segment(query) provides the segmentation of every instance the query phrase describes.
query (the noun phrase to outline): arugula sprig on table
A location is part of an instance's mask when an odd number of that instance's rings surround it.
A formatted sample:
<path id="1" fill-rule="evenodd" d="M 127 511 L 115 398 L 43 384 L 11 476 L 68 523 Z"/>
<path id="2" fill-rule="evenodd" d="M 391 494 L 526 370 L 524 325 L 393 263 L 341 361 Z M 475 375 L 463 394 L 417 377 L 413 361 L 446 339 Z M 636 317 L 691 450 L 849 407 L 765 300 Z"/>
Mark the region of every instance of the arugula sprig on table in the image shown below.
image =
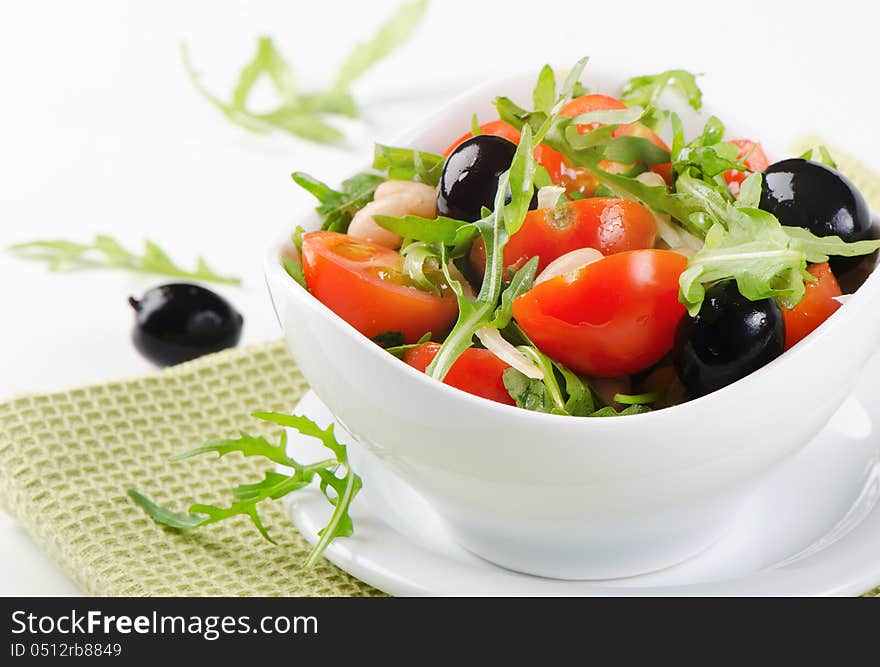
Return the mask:
<path id="1" fill-rule="evenodd" d="M 335 143 L 344 139 L 343 133 L 325 120 L 330 116 L 356 117 L 358 109 L 350 91 L 351 85 L 364 73 L 406 41 L 419 25 L 427 9 L 427 0 L 417 0 L 402 6 L 384 23 L 370 40 L 356 45 L 342 64 L 332 84 L 324 91 L 304 93 L 298 87 L 292 68 L 279 51 L 270 37 L 260 37 L 254 57 L 244 66 L 228 101 L 224 101 L 202 85 L 199 74 L 192 65 L 186 45 L 181 46 L 183 63 L 196 90 L 224 114 L 231 122 L 253 132 L 263 133 L 278 130 L 318 143 Z M 277 108 L 267 112 L 255 112 L 249 106 L 250 96 L 257 82 L 264 77 L 270 79 L 278 98 Z"/>
<path id="2" fill-rule="evenodd" d="M 207 453 L 217 453 L 219 458 L 235 451 L 246 457 L 260 456 L 276 464 L 289 468 L 290 472 L 266 471 L 262 481 L 235 486 L 230 492 L 234 501 L 227 507 L 198 503 L 191 505 L 187 513 L 180 513 L 157 504 L 135 489 L 129 489 L 128 494 L 156 523 L 177 530 L 189 530 L 239 516 L 247 516 L 262 536 L 271 543 L 275 543 L 258 514 L 258 505 L 265 500 L 276 500 L 308 486 L 317 479 L 321 491 L 334 508 L 328 523 L 319 533 L 319 538 L 304 563 L 304 567 L 310 567 L 315 563 L 334 538 L 352 536 L 354 527 L 349 511 L 353 500 L 362 487 L 361 479 L 351 468 L 346 447 L 336 439 L 333 424 L 323 429 L 307 417 L 273 412 L 256 412 L 252 416 L 263 421 L 295 429 L 301 434 L 316 438 L 330 451 L 331 457 L 314 463 L 304 465 L 287 454 L 287 431 L 281 432 L 278 444 L 274 444 L 264 437 L 251 435 L 242 431 L 238 438 L 214 440 L 171 457 L 174 462 Z"/>
<path id="3" fill-rule="evenodd" d="M 139 255 L 126 249 L 117 241 L 107 235 L 98 235 L 92 243 L 86 244 L 63 240 L 43 240 L 11 245 L 8 250 L 24 259 L 47 261 L 49 269 L 53 271 L 89 268 L 120 268 L 139 272 L 159 274 L 179 278 L 231 284 L 240 284 L 240 279 L 221 275 L 215 272 L 202 257 L 197 258 L 196 269 L 187 270 L 180 267 L 156 244 L 150 241 L 145 241 L 143 254 Z"/>

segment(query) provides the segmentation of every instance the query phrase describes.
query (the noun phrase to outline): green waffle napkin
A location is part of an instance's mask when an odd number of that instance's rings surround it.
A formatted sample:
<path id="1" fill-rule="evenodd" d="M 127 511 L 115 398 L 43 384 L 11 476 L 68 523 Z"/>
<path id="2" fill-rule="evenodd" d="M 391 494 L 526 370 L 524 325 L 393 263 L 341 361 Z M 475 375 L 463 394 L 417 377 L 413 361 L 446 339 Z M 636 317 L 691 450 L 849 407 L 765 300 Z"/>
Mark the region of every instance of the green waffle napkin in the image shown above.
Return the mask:
<path id="1" fill-rule="evenodd" d="M 360 596 L 381 594 L 323 559 L 309 570 L 300 568 L 311 548 L 289 521 L 279 503 L 263 503 L 261 513 L 278 546 L 263 540 L 246 518 L 230 520 L 183 536 L 156 526 L 125 494 L 133 485 L 152 498 L 182 510 L 196 500 L 228 504 L 229 499 L 216 492 L 239 483 L 261 479 L 266 462 L 232 455 L 218 459 L 208 456 L 169 464 L 167 456 L 216 437 L 235 437 L 239 428 L 264 436 L 278 430 L 248 416 L 256 409 L 289 412 L 308 387 L 282 341 L 257 346 L 222 352 L 142 378 L 48 394 L 21 397 L 0 405 L 0 500 L 28 532 L 87 593 L 104 596 Z"/>
<path id="2" fill-rule="evenodd" d="M 268 344 L 218 353 L 150 376 L 55 393 L 26 396 L 0 404 L 0 503 L 88 594 L 108 596 L 201 596 L 224 595 L 259 596 L 366 596 L 382 594 L 323 560 L 307 571 L 300 567 L 310 548 L 288 520 L 279 503 L 264 503 L 262 515 L 278 546 L 264 541 L 244 517 L 181 536 L 159 527 L 128 499 L 125 491 L 133 485 L 155 500 L 183 509 L 192 501 L 226 501 L 219 491 L 241 482 L 260 479 L 266 467 L 261 461 L 231 455 L 221 459 L 203 457 L 169 464 L 166 457 L 209 439 L 235 436 L 239 429 L 268 434 L 249 414 L 256 409 L 290 411 L 307 386 L 281 341 Z M 868 198 L 874 210 L 880 210 L 880 178 L 854 160 L 835 152 L 839 164 Z M 822 142 L 809 136 L 799 141 L 794 151 Z M 880 596 L 880 586 L 865 595 Z"/>

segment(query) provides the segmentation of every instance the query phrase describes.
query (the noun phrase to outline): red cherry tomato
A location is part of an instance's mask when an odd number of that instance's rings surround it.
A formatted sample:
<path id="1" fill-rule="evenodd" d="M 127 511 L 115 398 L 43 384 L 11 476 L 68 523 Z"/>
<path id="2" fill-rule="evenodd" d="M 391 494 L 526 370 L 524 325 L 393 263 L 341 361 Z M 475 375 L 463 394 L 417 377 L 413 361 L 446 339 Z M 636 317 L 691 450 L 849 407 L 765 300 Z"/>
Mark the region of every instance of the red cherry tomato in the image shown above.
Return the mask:
<path id="1" fill-rule="evenodd" d="M 678 299 L 679 277 L 686 267 L 687 259 L 669 250 L 644 249 L 610 255 L 580 269 L 576 276 L 559 276 L 538 284 L 513 302 L 513 315 L 518 324 L 540 350 L 579 373 L 603 377 L 628 375 L 643 370 L 660 360 L 672 347 L 676 327 L 686 311 Z"/>
<path id="2" fill-rule="evenodd" d="M 399 253 L 379 245 L 340 233 L 317 231 L 303 235 L 302 254 L 304 275 L 309 291 L 319 300 L 363 334 L 371 338 L 386 332 L 401 332 L 406 343 L 414 343 L 428 331 L 439 338 L 450 329 L 458 314 L 457 300 L 448 286 L 438 281 L 441 291 L 439 295 L 417 288 L 403 271 L 403 258 Z"/>
<path id="3" fill-rule="evenodd" d="M 562 165 L 564 161 L 562 155 L 544 144 L 539 144 L 534 151 L 534 158 L 536 162 L 546 168 L 551 179 L 555 183 L 559 182 L 561 175 Z M 518 145 L 522 134 L 514 127 L 502 120 L 496 120 L 480 125 L 481 134 L 500 136 Z M 451 152 L 462 143 L 474 136 L 470 131 L 457 139 L 443 152 L 444 157 L 448 157 Z"/>
<path id="4" fill-rule="evenodd" d="M 486 349 L 468 348 L 454 363 L 444 379 L 444 383 L 475 395 L 509 405 L 515 405 L 515 401 L 510 396 L 503 384 L 503 373 L 509 366 Z M 406 351 L 403 358 L 406 363 L 423 372 L 435 357 L 440 347 L 439 343 L 426 343 Z"/>
<path id="5" fill-rule="evenodd" d="M 828 263 L 809 265 L 808 270 L 819 282 L 806 284 L 806 294 L 794 309 L 782 309 L 784 319 L 786 336 L 785 349 L 789 349 L 813 331 L 837 310 L 842 304 L 833 298 L 842 294 L 840 287 Z"/>
<path id="6" fill-rule="evenodd" d="M 739 149 L 737 160 L 741 159 L 747 155 L 749 156 L 744 163 L 751 171 L 764 171 L 769 165 L 769 161 L 760 144 L 747 139 L 737 139 L 730 142 L 737 146 Z M 741 184 L 750 174 L 741 170 L 728 170 L 724 172 L 723 176 L 729 187 L 734 195 L 738 195 Z"/>
<path id="7" fill-rule="evenodd" d="M 507 270 L 514 271 L 534 256 L 539 257 L 538 271 L 543 270 L 550 262 L 571 251 L 581 248 L 592 247 L 607 255 L 626 251 L 653 247 L 656 239 L 656 227 L 653 214 L 640 203 L 614 198 L 587 198 L 566 203 L 554 209 L 537 209 L 528 213 L 520 230 L 510 238 L 504 249 L 504 263 Z M 482 273 L 485 267 L 485 248 L 481 238 L 474 243 L 471 253 L 471 260 L 475 268 Z"/>

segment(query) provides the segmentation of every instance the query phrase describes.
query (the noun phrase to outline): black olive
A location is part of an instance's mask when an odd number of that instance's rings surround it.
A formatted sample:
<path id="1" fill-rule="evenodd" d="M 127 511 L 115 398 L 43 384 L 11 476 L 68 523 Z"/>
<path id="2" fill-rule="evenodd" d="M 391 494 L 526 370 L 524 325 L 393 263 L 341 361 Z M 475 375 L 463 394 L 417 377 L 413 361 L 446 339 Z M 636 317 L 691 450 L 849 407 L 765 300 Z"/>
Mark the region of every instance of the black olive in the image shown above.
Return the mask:
<path id="1" fill-rule="evenodd" d="M 803 227 L 819 237 L 835 235 L 848 243 L 872 237 L 871 219 L 868 205 L 863 196 L 849 180 L 838 171 L 823 164 L 799 158 L 791 158 L 772 164 L 764 171 L 760 208 L 775 215 L 783 225 Z M 858 262 L 859 258 L 832 257 L 830 266 L 837 271 L 845 270 Z"/>
<path id="2" fill-rule="evenodd" d="M 741 295 L 734 281 L 725 281 L 709 288 L 699 312 L 694 318 L 684 317 L 678 327 L 673 350 L 673 361 L 677 372 L 690 397 L 695 398 L 709 393 L 741 379 L 778 357 L 784 350 L 785 333 L 783 315 L 773 299 L 752 301 Z"/>
<path id="3" fill-rule="evenodd" d="M 133 340 L 136 348 L 146 357 L 160 366 L 172 365 L 227 348 L 235 346 L 240 337 L 244 318 L 223 298 L 212 291 L 197 285 L 187 284 L 166 284 L 147 291 L 140 300 L 129 298 L 129 302 L 136 312 Z"/>
<path id="4" fill-rule="evenodd" d="M 482 206 L 493 210 L 500 174 L 509 169 L 517 147 L 509 140 L 493 135 L 478 135 L 461 143 L 446 159 L 438 186 L 437 207 L 439 215 L 471 222 L 480 219 Z M 530 208 L 537 208 L 537 197 L 534 193 Z M 509 191 L 506 200 L 510 201 Z"/>

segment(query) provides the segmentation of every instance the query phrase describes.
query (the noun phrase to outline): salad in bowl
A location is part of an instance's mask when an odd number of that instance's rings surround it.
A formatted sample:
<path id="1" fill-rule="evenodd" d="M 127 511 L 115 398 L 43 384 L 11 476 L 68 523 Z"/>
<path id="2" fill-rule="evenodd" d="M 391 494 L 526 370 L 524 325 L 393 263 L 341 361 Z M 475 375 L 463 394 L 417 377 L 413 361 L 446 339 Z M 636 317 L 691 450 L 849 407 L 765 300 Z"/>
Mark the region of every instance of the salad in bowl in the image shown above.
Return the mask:
<path id="1" fill-rule="evenodd" d="M 312 389 L 360 446 L 351 454 L 367 485 L 382 485 L 382 474 L 392 473 L 431 503 L 461 545 L 494 563 L 523 572 L 559 578 L 622 577 L 666 567 L 697 553 L 720 537 L 760 477 L 815 437 L 845 399 L 880 338 L 880 281 L 872 271 L 879 243 L 866 201 L 823 149 L 777 161 L 755 136 L 729 132 L 718 117 L 697 113 L 703 102 L 694 76 L 681 70 L 627 79 L 594 72 L 583 78 L 581 61 L 558 86 L 553 70 L 491 82 L 459 98 L 391 145 L 377 145 L 373 165 L 333 188 L 299 171 L 292 178 L 318 198 L 320 206 L 266 255 L 268 288 L 288 345 Z"/>
<path id="2" fill-rule="evenodd" d="M 431 378 L 483 398 L 529 410 L 580 417 L 628 415 L 667 407 L 719 390 L 768 364 L 814 331 L 841 306 L 843 295 L 838 279 L 859 270 L 858 258 L 876 251 L 868 204 L 851 182 L 836 170 L 826 150 L 772 163 L 755 138 L 727 138 L 722 120 L 711 115 L 698 136 L 688 139 L 679 115 L 658 105 L 665 86 L 682 92 L 695 109 L 702 101 L 694 76 L 681 70 L 629 80 L 618 97 L 587 91 L 579 82 L 576 67 L 558 95 L 552 69 L 544 67 L 533 93 L 533 110 L 524 109 L 505 96 L 494 100 L 499 118 L 481 124 L 474 115 L 471 130 L 455 138 L 461 127 L 449 128 L 449 145 L 439 154 L 415 148 L 377 147 L 373 171 L 353 176 L 337 191 L 302 172 L 292 178 L 320 200 L 321 230 L 299 228 L 283 261 L 291 276 L 354 329 Z M 669 142 L 657 133 L 669 127 Z"/>

